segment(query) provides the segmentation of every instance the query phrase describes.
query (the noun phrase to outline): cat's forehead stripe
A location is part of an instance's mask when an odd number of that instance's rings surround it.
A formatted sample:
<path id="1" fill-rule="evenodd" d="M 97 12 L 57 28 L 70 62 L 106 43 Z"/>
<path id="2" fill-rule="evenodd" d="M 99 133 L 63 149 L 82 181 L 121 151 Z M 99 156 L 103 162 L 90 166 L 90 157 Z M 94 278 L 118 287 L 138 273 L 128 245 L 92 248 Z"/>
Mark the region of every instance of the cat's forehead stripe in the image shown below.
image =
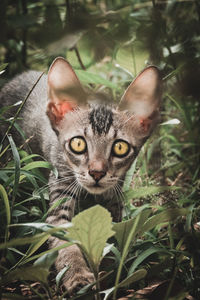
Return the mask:
<path id="1" fill-rule="evenodd" d="M 104 105 L 102 106 L 98 106 L 93 108 L 89 115 L 89 121 L 92 127 L 94 133 L 98 133 L 99 135 L 108 133 L 113 122 L 113 115 L 112 110 L 108 107 Z"/>

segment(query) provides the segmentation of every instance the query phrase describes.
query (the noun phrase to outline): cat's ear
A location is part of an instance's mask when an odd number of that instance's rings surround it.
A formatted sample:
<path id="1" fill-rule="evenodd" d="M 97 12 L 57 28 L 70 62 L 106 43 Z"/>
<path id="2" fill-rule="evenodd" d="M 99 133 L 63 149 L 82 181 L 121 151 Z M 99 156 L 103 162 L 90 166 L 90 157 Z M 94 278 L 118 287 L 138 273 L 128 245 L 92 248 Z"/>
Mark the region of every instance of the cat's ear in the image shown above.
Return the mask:
<path id="1" fill-rule="evenodd" d="M 48 76 L 48 94 L 49 102 L 47 108 L 47 114 L 53 126 L 56 127 L 64 117 L 66 113 L 75 109 L 79 106 L 84 104 L 86 100 L 86 95 L 81 85 L 79 80 L 76 75 L 69 63 L 62 57 L 57 57 L 53 62 L 49 69 Z"/>
<path id="2" fill-rule="evenodd" d="M 120 102 L 119 108 L 123 110 L 127 110 L 133 114 L 135 120 L 136 120 L 140 130 L 144 132 L 143 133 L 148 135 L 158 121 L 159 111 L 162 94 L 162 81 L 159 70 L 154 66 L 149 66 L 140 73 L 136 78 L 130 85 L 125 92 Z"/>

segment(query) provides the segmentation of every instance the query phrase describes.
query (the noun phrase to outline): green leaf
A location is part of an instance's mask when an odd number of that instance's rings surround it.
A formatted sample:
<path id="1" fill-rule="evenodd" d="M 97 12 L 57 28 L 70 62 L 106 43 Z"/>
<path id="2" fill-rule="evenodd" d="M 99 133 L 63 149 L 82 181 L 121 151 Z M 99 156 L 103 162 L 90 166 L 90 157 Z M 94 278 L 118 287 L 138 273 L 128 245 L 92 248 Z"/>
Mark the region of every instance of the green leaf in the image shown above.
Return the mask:
<path id="1" fill-rule="evenodd" d="M 0 249 L 5 249 L 5 248 L 19 245 L 23 245 L 30 244 L 36 242 L 37 242 L 42 239 L 45 235 L 48 235 L 48 233 L 42 233 L 40 234 L 36 234 L 38 235 L 23 238 L 19 238 L 13 239 L 7 242 L 3 243 L 0 244 Z"/>
<path id="2" fill-rule="evenodd" d="M 113 230 L 116 232 L 115 237 L 117 240 L 119 248 L 122 251 L 125 245 L 129 235 L 136 222 L 136 218 L 135 218 L 123 222 L 117 223 L 113 225 Z M 140 217 L 139 222 L 135 228 L 135 232 L 132 232 L 132 240 L 135 237 L 140 229 L 140 227 L 148 218 L 151 212 L 151 209 L 147 209 L 146 206 L 144 208 L 138 212 L 140 213 L 134 216 L 140 215 Z"/>
<path id="3" fill-rule="evenodd" d="M 24 166 L 22 169 L 27 171 L 32 170 L 36 168 L 46 168 L 52 170 L 56 169 L 48 162 L 46 161 L 33 161 L 35 162 L 31 162 Z"/>
<path id="4" fill-rule="evenodd" d="M 126 192 L 130 189 L 131 184 L 133 176 L 134 173 L 136 168 L 137 158 L 136 158 L 130 168 L 126 174 L 125 180 L 123 186 L 123 191 Z"/>
<path id="5" fill-rule="evenodd" d="M 62 279 L 66 272 L 69 270 L 70 266 L 66 266 L 57 274 L 56 279 L 56 286 L 59 287 Z"/>
<path id="6" fill-rule="evenodd" d="M 28 267 L 18 268 L 8 273 L 7 275 L 3 276 L 0 282 L 2 284 L 6 284 L 14 281 L 17 280 L 24 281 L 22 280 L 35 281 L 39 281 L 44 284 L 47 284 L 47 278 L 49 274 L 49 272 L 47 268 L 32 266 L 34 267 Z"/>
<path id="7" fill-rule="evenodd" d="M 135 239 L 139 232 L 141 227 L 144 222 L 148 217 L 150 213 L 150 210 L 148 209 L 143 209 L 136 217 L 133 221 L 133 223 L 128 232 L 127 238 L 124 244 L 122 253 L 122 257 L 118 268 L 115 282 L 114 299 L 116 299 L 117 291 L 123 266 L 123 265 L 128 254 L 128 251 L 131 244 Z M 126 226 L 125 227 L 126 229 Z"/>
<path id="8" fill-rule="evenodd" d="M 8 135 L 9 142 L 11 146 L 11 149 L 12 151 L 15 164 L 14 183 L 13 189 L 12 204 L 13 204 L 15 199 L 18 188 L 20 177 L 20 166 L 21 168 L 20 158 L 19 154 L 13 139 L 11 135 Z"/>
<path id="9" fill-rule="evenodd" d="M 161 248 L 158 248 L 152 247 L 142 252 L 134 261 L 129 270 L 128 275 L 130 275 L 131 277 L 131 275 L 135 270 L 138 266 L 138 265 L 142 263 L 146 258 L 155 253 L 159 253 L 163 252 L 167 254 L 168 254 L 170 253 L 166 250 Z"/>
<path id="10" fill-rule="evenodd" d="M 126 192 L 125 195 L 127 200 L 129 200 L 137 198 L 149 196 L 151 195 L 160 193 L 165 191 L 169 191 L 180 189 L 180 187 L 172 186 L 150 186 L 148 187 L 142 187 L 135 190 L 132 189 Z"/>
<path id="11" fill-rule="evenodd" d="M 85 83 L 99 84 L 102 85 L 109 87 L 113 89 L 119 89 L 119 86 L 108 80 L 107 80 L 100 76 L 96 74 L 81 70 L 76 70 L 76 73 L 78 77 L 80 80 L 81 81 Z"/>
<path id="12" fill-rule="evenodd" d="M 49 269 L 55 261 L 58 255 L 58 251 L 52 251 L 54 252 L 47 253 L 43 255 L 36 260 L 33 265 L 41 268 L 45 268 Z"/>
<path id="13" fill-rule="evenodd" d="M 73 227 L 69 228 L 69 237 L 70 237 L 77 241 L 80 246 L 84 252 L 93 270 L 97 271 L 100 261 L 102 257 L 103 250 L 109 237 L 113 236 L 115 234 L 112 230 L 112 220 L 109 212 L 104 208 L 99 205 L 97 205 L 84 211 L 80 213 L 72 219 Z"/>
<path id="14" fill-rule="evenodd" d="M 147 275 L 147 271 L 144 269 L 142 269 L 135 272 L 135 273 L 130 276 L 129 276 L 122 281 L 116 286 L 109 289 L 105 290 L 99 293 L 101 294 L 105 294 L 105 298 L 104 296 L 103 300 L 111 299 L 110 298 L 109 296 L 117 289 L 115 288 L 125 287 L 130 284 L 134 282 L 138 281 L 142 279 Z M 113 299 L 115 299 L 114 297 Z"/>
<path id="15" fill-rule="evenodd" d="M 11 220 L 10 207 L 9 201 L 8 198 L 7 193 L 3 186 L 0 183 L 0 196 L 2 199 L 3 200 L 6 212 L 7 225 L 9 225 Z"/>
<path id="16" fill-rule="evenodd" d="M 142 279 L 147 275 L 147 271 L 145 269 L 142 269 L 138 270 L 126 278 L 118 284 L 118 287 L 124 287 L 134 282 L 138 281 Z"/>
<path id="17" fill-rule="evenodd" d="M 165 222 L 169 222 L 173 221 L 178 217 L 180 216 L 184 216 L 188 214 L 189 210 L 185 208 L 171 208 L 166 210 L 165 210 L 153 216 L 146 221 L 141 228 L 139 234 L 141 235 L 146 232 L 149 231 L 156 226 Z"/>
<path id="18" fill-rule="evenodd" d="M 0 67 L 0 75 L 3 73 L 8 65 L 8 63 L 3 63 L 5 64 L 1 64 Z"/>

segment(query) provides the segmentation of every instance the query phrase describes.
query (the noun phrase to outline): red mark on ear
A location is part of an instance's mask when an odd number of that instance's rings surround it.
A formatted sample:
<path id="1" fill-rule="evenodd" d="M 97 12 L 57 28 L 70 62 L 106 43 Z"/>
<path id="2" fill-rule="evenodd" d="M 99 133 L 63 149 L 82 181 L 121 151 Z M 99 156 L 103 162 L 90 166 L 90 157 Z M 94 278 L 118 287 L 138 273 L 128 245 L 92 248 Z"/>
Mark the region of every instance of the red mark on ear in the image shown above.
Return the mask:
<path id="1" fill-rule="evenodd" d="M 57 104 L 51 102 L 48 104 L 48 108 L 47 113 L 50 119 L 53 124 L 58 125 L 59 123 L 63 118 L 67 112 L 72 111 L 77 107 L 75 103 L 71 102 L 61 102 Z"/>
<path id="2" fill-rule="evenodd" d="M 67 112 L 72 111 L 76 108 L 76 105 L 74 103 L 70 102 L 62 102 L 56 105 L 57 107 L 58 112 L 59 110 L 59 114 L 61 118 L 64 117 L 64 116 Z"/>
<path id="3" fill-rule="evenodd" d="M 147 132 L 149 129 L 151 122 L 151 120 L 147 118 L 148 119 L 140 119 L 140 124 L 144 131 Z"/>

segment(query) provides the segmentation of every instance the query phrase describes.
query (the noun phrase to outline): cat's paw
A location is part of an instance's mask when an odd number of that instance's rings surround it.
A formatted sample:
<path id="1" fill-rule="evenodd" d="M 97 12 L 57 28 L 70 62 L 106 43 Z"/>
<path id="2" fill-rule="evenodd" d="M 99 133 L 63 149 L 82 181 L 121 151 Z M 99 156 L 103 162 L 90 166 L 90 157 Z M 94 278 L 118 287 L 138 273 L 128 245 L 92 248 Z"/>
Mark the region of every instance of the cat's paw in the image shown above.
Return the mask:
<path id="1" fill-rule="evenodd" d="M 85 286 L 95 281 L 94 276 L 92 273 L 85 271 L 81 273 L 77 273 L 72 277 L 68 279 L 68 280 L 63 283 L 64 288 L 65 288 L 70 296 L 74 295 L 81 289 Z"/>

